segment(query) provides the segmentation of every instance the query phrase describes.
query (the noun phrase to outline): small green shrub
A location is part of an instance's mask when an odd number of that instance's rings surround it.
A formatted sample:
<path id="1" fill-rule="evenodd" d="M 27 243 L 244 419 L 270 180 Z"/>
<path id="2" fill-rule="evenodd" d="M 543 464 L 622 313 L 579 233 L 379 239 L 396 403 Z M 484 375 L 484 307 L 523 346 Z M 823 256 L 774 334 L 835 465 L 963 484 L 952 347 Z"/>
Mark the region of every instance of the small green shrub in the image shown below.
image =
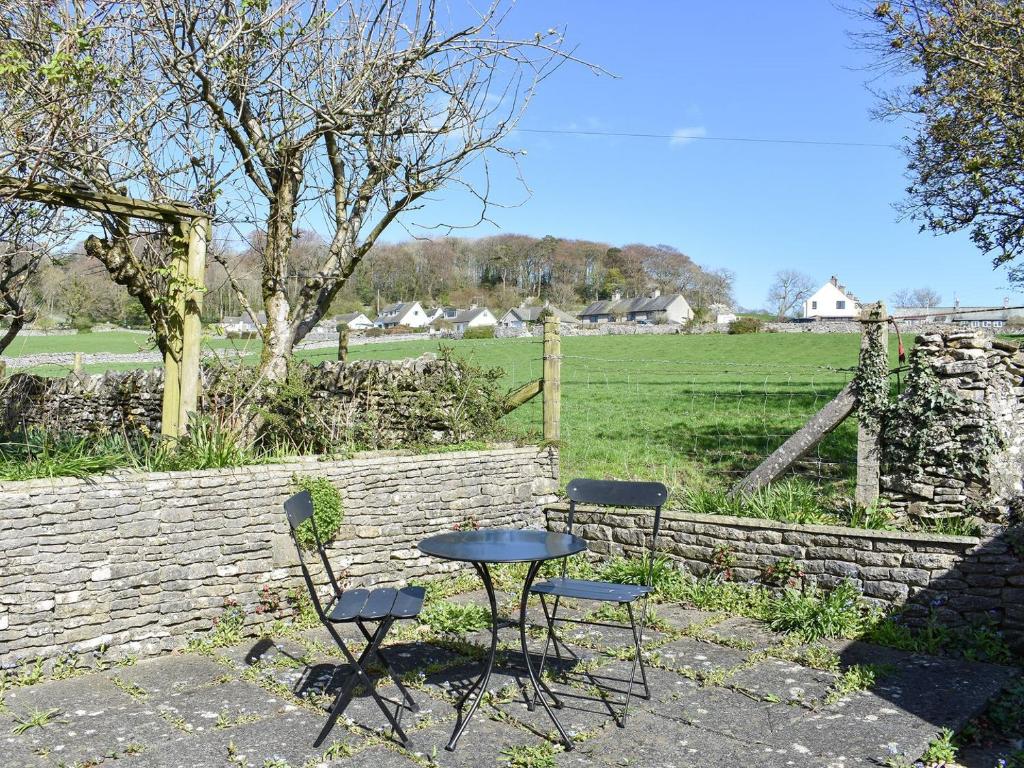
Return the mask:
<path id="1" fill-rule="evenodd" d="M 649 555 L 645 554 L 642 558 L 630 558 L 616 557 L 611 559 L 600 568 L 598 573 L 600 580 L 624 584 L 646 584 L 652 567 Z M 672 560 L 663 556 L 656 556 L 653 563 L 652 585 L 656 596 L 670 600 L 675 599 L 681 592 L 685 579 Z"/>
<path id="2" fill-rule="evenodd" d="M 843 581 L 830 592 L 824 593 L 813 587 L 804 591 L 788 589 L 768 604 L 765 618 L 771 629 L 796 635 L 806 642 L 827 638 L 852 638 L 860 634 L 867 622 L 869 610 L 860 592 L 852 582 Z"/>
<path id="3" fill-rule="evenodd" d="M 759 333 L 763 328 L 763 322 L 759 318 L 753 317 L 740 317 L 730 323 L 728 327 L 728 333 L 733 335 Z"/>
<path id="4" fill-rule="evenodd" d="M 926 765 L 946 766 L 956 764 L 957 750 L 954 744 L 954 732 L 948 728 L 943 728 L 935 739 L 930 742 L 928 747 L 920 760 Z"/>
<path id="5" fill-rule="evenodd" d="M 294 531 L 299 545 L 305 549 L 316 549 L 318 535 L 321 543 L 326 544 L 333 541 L 344 519 L 344 512 L 341 495 L 337 488 L 327 478 L 311 476 L 304 477 L 293 476 L 293 484 L 297 489 L 308 491 L 312 499 L 314 511 L 312 519 L 304 522 Z M 317 531 L 314 535 L 314 523 Z"/>
<path id="6" fill-rule="evenodd" d="M 508 746 L 502 749 L 501 754 L 502 764 L 508 768 L 552 768 L 556 765 L 555 756 L 562 751 L 561 747 L 546 741 L 535 745 L 520 745 Z"/>
<path id="7" fill-rule="evenodd" d="M 495 338 L 495 326 L 478 326 L 476 327 L 470 327 L 465 330 L 462 337 L 464 339 L 491 339 Z"/>
<path id="8" fill-rule="evenodd" d="M 930 533 L 949 536 L 965 536 L 976 537 L 980 535 L 980 527 L 977 521 L 968 517 L 948 517 L 922 520 L 919 526 L 920 530 Z"/>
<path id="9" fill-rule="evenodd" d="M 489 610 L 474 604 L 461 604 L 449 602 L 445 600 L 439 600 L 428 605 L 421 614 L 420 621 L 428 626 L 434 633 L 448 635 L 460 635 L 491 627 L 491 614 Z"/>

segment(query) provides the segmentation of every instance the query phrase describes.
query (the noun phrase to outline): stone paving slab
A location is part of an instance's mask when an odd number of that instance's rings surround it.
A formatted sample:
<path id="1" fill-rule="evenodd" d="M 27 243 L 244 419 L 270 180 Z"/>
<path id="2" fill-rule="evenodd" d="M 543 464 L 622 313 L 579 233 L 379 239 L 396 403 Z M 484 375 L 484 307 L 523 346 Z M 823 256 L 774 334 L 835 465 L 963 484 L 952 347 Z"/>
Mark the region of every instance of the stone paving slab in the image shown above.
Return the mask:
<path id="1" fill-rule="evenodd" d="M 379 693 L 391 702 L 412 740 L 412 753 L 389 741 L 389 724 L 369 695 L 361 690 L 322 747 L 312 747 L 347 669 L 315 630 L 274 641 L 256 638 L 216 652 L 215 658 L 182 653 L 79 677 L 6 690 L 0 710 L 0 766 L 55 768 L 85 763 L 130 768 L 202 768 L 206 766 L 327 765 L 374 768 L 499 766 L 512 757 L 551 760 L 561 766 L 646 766 L 680 768 L 732 766 L 838 768 L 880 765 L 895 752 L 914 761 L 941 727 L 959 728 L 1020 671 L 1015 668 L 903 653 L 863 643 L 830 643 L 844 664 L 876 664 L 880 673 L 874 688 L 831 701 L 827 695 L 838 676 L 764 654 L 779 638 L 758 625 L 716 614 L 669 606 L 657 610 L 676 630 L 675 640 L 662 632 L 648 668 L 652 699 L 634 698 L 625 729 L 616 722 L 632 662 L 602 648 L 573 647 L 586 661 L 582 667 L 553 661 L 552 686 L 566 705 L 556 712 L 568 731 L 582 738 L 575 751 L 560 753 L 552 724 L 541 707 L 530 712 L 522 698 L 529 681 L 517 647 L 503 648 L 488 688 L 507 697 L 485 700 L 454 755 L 443 750 L 457 716 L 452 700 L 481 673 L 481 661 L 463 654 L 480 652 L 472 647 L 400 640 L 390 646 L 390 656 L 411 685 L 421 711 L 417 714 L 398 709 L 398 689 L 387 677 L 377 680 Z M 49 722 L 15 735 L 16 717 L 57 708 Z M 698 624 L 718 631 L 700 633 L 700 640 L 677 633 Z"/>

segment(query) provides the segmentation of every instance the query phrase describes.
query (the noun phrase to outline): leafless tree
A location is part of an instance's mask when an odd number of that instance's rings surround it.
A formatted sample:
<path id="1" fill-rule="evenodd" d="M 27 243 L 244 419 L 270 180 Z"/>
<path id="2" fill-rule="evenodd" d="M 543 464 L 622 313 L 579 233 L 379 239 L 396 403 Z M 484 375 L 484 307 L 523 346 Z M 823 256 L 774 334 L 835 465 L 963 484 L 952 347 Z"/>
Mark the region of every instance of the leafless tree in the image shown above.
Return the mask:
<path id="1" fill-rule="evenodd" d="M 925 287 L 914 289 L 902 289 L 894 293 L 891 298 L 895 307 L 907 307 L 932 308 L 940 305 L 942 300 L 941 294 L 930 288 Z"/>
<path id="2" fill-rule="evenodd" d="M 795 270 L 782 270 L 775 273 L 774 278 L 769 290 L 767 299 L 770 307 L 774 309 L 778 320 L 782 320 L 789 315 L 810 296 L 814 288 L 814 283 L 812 278 L 805 274 Z"/>

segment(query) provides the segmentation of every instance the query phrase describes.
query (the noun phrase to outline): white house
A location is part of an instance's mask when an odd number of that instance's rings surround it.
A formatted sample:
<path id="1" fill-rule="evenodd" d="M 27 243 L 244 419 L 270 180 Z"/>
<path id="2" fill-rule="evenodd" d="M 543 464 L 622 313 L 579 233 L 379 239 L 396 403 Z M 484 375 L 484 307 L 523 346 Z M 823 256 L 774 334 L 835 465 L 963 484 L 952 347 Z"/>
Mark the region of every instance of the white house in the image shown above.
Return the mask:
<path id="1" fill-rule="evenodd" d="M 362 312 L 354 312 L 340 315 L 335 318 L 339 325 L 344 323 L 349 330 L 364 330 L 373 327 L 374 323 Z"/>
<path id="2" fill-rule="evenodd" d="M 400 325 L 412 328 L 425 327 L 428 323 L 428 316 L 418 301 L 414 302 L 400 302 L 383 307 L 373 324 L 377 328 L 392 328 Z"/>
<path id="3" fill-rule="evenodd" d="M 520 330 L 542 321 L 543 317 L 550 315 L 558 319 L 560 323 L 578 324 L 579 320 L 546 301 L 544 305 L 530 305 L 522 304 L 518 307 L 511 308 L 499 319 L 499 326 Z"/>
<path id="4" fill-rule="evenodd" d="M 710 321 L 718 325 L 726 325 L 736 320 L 737 316 L 728 305 L 715 303 L 709 306 Z"/>
<path id="5" fill-rule="evenodd" d="M 840 284 L 836 276 L 832 276 L 830 280 L 809 297 L 804 303 L 803 318 L 815 320 L 848 319 L 860 317 L 861 304 L 855 295 Z"/>
<path id="6" fill-rule="evenodd" d="M 1009 324 L 1024 323 L 1024 310 L 1010 308 L 1009 298 L 1004 298 L 1002 308 L 962 306 L 957 299 L 952 307 L 901 307 L 893 309 L 891 315 L 903 324 L 910 326 L 921 324 L 954 324 L 977 328 L 1001 328 Z"/>
<path id="7" fill-rule="evenodd" d="M 470 308 L 466 310 L 458 310 L 454 316 L 444 318 L 453 325 L 452 326 L 456 333 L 464 333 L 468 328 L 486 326 L 494 326 L 498 323 L 495 317 L 487 307 L 478 307 L 474 305 Z"/>
<path id="8" fill-rule="evenodd" d="M 594 302 L 582 311 L 579 316 L 584 323 L 601 323 L 621 320 L 640 323 L 683 323 L 693 318 L 693 312 L 687 301 L 681 294 L 661 295 L 659 290 L 654 290 L 649 297 L 641 297 L 623 300 L 617 291 L 611 299 Z"/>

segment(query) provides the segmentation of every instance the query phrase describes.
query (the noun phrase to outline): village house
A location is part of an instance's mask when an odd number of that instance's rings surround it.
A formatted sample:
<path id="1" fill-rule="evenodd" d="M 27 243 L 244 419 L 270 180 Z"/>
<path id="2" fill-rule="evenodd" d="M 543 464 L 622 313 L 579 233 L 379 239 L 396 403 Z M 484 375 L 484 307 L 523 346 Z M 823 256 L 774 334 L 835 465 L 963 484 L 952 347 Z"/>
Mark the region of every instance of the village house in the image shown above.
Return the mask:
<path id="1" fill-rule="evenodd" d="M 953 324 L 976 328 L 1001 328 L 1011 323 L 1024 323 L 1024 310 L 1011 308 L 1009 298 L 1005 296 L 1002 308 L 963 306 L 956 300 L 953 306 L 937 307 L 899 307 L 892 310 L 891 315 L 903 324 L 910 326 L 922 324 Z"/>
<path id="2" fill-rule="evenodd" d="M 399 302 L 383 307 L 373 323 L 374 327 L 387 329 L 402 326 L 413 328 L 419 328 L 427 326 L 429 322 L 428 316 L 419 302 Z"/>
<path id="3" fill-rule="evenodd" d="M 683 323 L 693 318 L 693 312 L 687 300 L 680 294 L 661 295 L 656 288 L 649 297 L 622 299 L 620 292 L 614 293 L 611 299 L 593 302 L 578 315 L 584 323 L 594 324 L 621 321 L 645 324 L 664 323 Z"/>
<path id="4" fill-rule="evenodd" d="M 349 330 L 363 330 L 374 327 L 374 323 L 363 312 L 353 312 L 339 315 L 335 319 L 336 321 L 335 326 L 342 324 L 346 325 Z"/>
<path id="5" fill-rule="evenodd" d="M 500 318 L 499 323 L 502 327 L 521 330 L 540 322 L 548 315 L 553 316 L 558 319 L 560 323 L 578 324 L 579 322 L 576 318 L 560 309 L 554 305 L 546 302 L 542 305 L 528 305 L 524 303 L 519 306 L 511 308 Z"/>
<path id="6" fill-rule="evenodd" d="M 803 318 L 809 320 L 833 320 L 854 319 L 860 316 L 861 304 L 858 298 L 844 286 L 840 284 L 836 276 L 832 276 L 830 280 L 809 297 L 804 303 Z"/>

